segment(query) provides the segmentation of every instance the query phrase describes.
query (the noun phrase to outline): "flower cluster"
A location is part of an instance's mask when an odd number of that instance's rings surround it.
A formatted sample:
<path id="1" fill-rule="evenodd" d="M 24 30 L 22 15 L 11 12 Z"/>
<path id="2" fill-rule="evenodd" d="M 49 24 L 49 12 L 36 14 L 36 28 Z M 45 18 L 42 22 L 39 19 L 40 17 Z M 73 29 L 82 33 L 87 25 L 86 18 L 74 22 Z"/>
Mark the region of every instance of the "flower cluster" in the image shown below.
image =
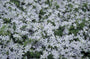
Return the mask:
<path id="1" fill-rule="evenodd" d="M 39 59 L 70 59 L 81 59 L 85 58 L 89 59 L 90 55 L 90 4 L 89 2 L 83 3 L 82 4 L 79 2 L 72 0 L 68 0 L 62 1 L 61 5 L 58 5 L 56 0 L 0 0 L 0 59 L 33 59 L 31 58 Z"/>

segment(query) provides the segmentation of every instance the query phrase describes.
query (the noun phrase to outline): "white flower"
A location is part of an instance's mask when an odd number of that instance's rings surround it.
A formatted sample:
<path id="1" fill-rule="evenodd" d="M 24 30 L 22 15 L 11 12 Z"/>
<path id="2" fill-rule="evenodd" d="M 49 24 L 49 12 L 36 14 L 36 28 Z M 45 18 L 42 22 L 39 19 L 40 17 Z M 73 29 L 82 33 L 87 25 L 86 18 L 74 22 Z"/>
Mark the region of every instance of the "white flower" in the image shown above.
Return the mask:
<path id="1" fill-rule="evenodd" d="M 58 59 L 59 57 L 59 52 L 55 50 L 53 50 L 52 53 L 53 54 L 55 59 Z"/>
<path id="2" fill-rule="evenodd" d="M 48 54 L 49 55 L 47 51 L 43 51 L 43 55 L 41 55 L 41 59 L 43 58 L 47 58 Z"/>
<path id="3" fill-rule="evenodd" d="M 74 8 L 78 8 L 80 6 L 78 5 L 74 5 Z"/>

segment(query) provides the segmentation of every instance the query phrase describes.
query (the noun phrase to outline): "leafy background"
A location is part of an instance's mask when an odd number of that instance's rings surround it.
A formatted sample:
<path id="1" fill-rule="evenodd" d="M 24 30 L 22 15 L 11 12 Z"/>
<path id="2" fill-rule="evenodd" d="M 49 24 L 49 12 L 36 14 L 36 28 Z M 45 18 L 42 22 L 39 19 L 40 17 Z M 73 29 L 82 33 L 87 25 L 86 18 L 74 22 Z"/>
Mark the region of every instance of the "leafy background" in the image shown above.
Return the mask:
<path id="1" fill-rule="evenodd" d="M 88 2 L 83 3 L 81 4 L 72 0 L 62 1 L 62 3 L 63 7 L 57 4 L 57 1 L 49 0 L 12 0 L 4 0 L 6 1 L 0 0 L 0 59 L 29 59 L 33 58 L 40 59 L 73 59 L 71 58 L 80 59 L 89 59 L 90 57 L 90 3 Z"/>

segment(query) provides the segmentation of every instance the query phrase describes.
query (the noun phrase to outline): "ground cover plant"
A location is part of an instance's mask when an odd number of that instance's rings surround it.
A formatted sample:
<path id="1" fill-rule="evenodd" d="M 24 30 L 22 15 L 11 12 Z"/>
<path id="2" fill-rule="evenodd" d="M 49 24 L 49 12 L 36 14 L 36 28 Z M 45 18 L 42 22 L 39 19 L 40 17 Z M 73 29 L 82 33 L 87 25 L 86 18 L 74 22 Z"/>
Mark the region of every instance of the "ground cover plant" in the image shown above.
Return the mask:
<path id="1" fill-rule="evenodd" d="M 0 0 L 0 59 L 89 59 L 90 57 L 90 3 L 88 2 L 80 3 L 76 1 L 72 0 L 68 0 L 62 1 L 62 3 L 63 7 L 59 5 L 58 5 L 56 0 Z"/>

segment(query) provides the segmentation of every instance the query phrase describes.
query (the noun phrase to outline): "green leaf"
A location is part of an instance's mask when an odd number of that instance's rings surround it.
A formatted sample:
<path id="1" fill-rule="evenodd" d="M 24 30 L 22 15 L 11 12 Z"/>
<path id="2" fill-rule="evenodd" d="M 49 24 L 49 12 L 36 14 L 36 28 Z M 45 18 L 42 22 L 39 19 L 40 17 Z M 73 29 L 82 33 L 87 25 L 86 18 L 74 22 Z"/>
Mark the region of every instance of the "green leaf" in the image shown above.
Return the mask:
<path id="1" fill-rule="evenodd" d="M 68 7 L 73 8 L 73 5 L 72 4 L 68 4 Z"/>
<path id="2" fill-rule="evenodd" d="M 10 31 L 8 31 L 5 29 L 9 27 L 7 25 L 3 25 L 0 29 L 0 35 L 10 35 Z"/>
<path id="3" fill-rule="evenodd" d="M 80 10 L 77 8 L 75 8 L 74 11 L 78 12 Z"/>
<path id="4" fill-rule="evenodd" d="M 20 1 L 18 0 L 9 0 L 14 3 L 17 7 L 18 8 L 23 11 L 25 11 L 25 9 L 22 9 L 24 8 L 20 6 Z"/>
<path id="5" fill-rule="evenodd" d="M 15 5 L 19 7 L 20 3 L 20 1 L 16 0 L 10 0 L 11 2 L 15 3 Z"/>
<path id="6" fill-rule="evenodd" d="M 54 59 L 52 54 L 50 54 L 50 56 L 49 54 L 47 58 L 50 59 Z"/>
<path id="7" fill-rule="evenodd" d="M 41 54 L 43 53 L 41 52 L 36 52 L 38 51 L 33 52 L 27 51 L 27 53 L 26 53 L 22 56 L 27 56 L 27 59 L 34 58 L 35 58 L 39 59 Z"/>
<path id="8" fill-rule="evenodd" d="M 56 5 L 56 9 L 60 8 L 59 5 Z"/>
<path id="9" fill-rule="evenodd" d="M 32 42 L 34 41 L 31 39 L 28 40 L 27 38 L 23 45 L 26 46 L 26 45 L 31 43 Z"/>
<path id="10" fill-rule="evenodd" d="M 53 24 L 51 25 L 55 26 L 55 23 L 49 20 L 46 22 Z"/>
<path id="11" fill-rule="evenodd" d="M 13 25 L 13 29 L 16 30 L 16 23 L 14 21 Z"/>
<path id="12" fill-rule="evenodd" d="M 5 18 L 3 19 L 4 23 L 10 23 L 11 21 L 11 19 L 7 18 Z"/>
<path id="13" fill-rule="evenodd" d="M 9 52 L 7 50 L 6 54 L 9 55 Z"/>
<path id="14" fill-rule="evenodd" d="M 28 26 L 25 25 L 20 28 L 22 30 L 23 30 Z"/>
<path id="15" fill-rule="evenodd" d="M 72 33 L 75 35 L 77 35 L 77 34 L 79 30 L 74 28 L 74 26 L 71 26 L 69 30 L 69 34 L 73 34 Z"/>
<path id="16" fill-rule="evenodd" d="M 54 35 L 62 36 L 63 35 L 64 27 L 58 27 L 60 28 L 54 31 Z"/>

